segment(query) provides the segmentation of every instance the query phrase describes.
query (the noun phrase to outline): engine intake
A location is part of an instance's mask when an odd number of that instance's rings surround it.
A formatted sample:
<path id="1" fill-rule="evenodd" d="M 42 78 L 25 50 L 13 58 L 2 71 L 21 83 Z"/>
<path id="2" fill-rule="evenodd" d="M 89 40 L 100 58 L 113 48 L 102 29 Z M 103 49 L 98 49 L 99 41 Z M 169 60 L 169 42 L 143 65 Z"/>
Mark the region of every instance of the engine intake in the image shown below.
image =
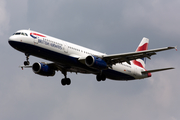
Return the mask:
<path id="1" fill-rule="evenodd" d="M 32 69 L 34 73 L 44 76 L 54 76 L 55 74 L 55 70 L 52 69 L 46 64 L 38 62 L 37 62 L 33 64 Z"/>
<path id="2" fill-rule="evenodd" d="M 87 56 L 85 60 L 85 64 L 89 67 L 91 67 L 97 69 L 103 70 L 108 68 L 107 63 L 105 61 L 98 57 L 94 56 L 90 56 L 92 55 L 88 56 Z"/>

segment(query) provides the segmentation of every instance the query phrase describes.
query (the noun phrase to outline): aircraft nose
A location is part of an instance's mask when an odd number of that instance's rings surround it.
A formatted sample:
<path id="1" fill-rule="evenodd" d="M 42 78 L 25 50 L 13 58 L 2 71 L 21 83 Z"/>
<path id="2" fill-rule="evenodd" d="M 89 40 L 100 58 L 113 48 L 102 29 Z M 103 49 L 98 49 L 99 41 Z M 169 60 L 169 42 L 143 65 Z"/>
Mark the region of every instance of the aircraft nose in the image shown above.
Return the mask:
<path id="1" fill-rule="evenodd" d="M 10 36 L 8 40 L 10 43 L 10 41 L 14 41 L 15 40 L 14 36 Z"/>
<path id="2" fill-rule="evenodd" d="M 8 43 L 13 47 L 16 40 L 17 39 L 13 36 L 10 36 L 8 40 Z"/>
<path id="3" fill-rule="evenodd" d="M 11 42 L 14 41 L 13 38 L 13 36 L 10 36 L 8 40 L 8 41 L 11 46 Z"/>

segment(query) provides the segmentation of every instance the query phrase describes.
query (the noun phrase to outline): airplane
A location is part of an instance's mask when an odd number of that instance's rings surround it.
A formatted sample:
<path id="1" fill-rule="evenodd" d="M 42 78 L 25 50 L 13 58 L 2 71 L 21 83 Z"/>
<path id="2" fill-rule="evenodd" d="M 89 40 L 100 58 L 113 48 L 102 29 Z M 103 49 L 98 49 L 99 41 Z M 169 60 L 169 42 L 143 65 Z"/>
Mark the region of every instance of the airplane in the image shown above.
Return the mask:
<path id="1" fill-rule="evenodd" d="M 97 81 L 105 81 L 107 78 L 112 80 L 123 81 L 142 79 L 146 78 L 151 77 L 153 72 L 157 72 L 167 70 L 174 69 L 173 67 L 160 69 L 148 70 L 145 69 L 146 58 L 151 59 L 151 55 L 156 55 L 157 52 L 173 49 L 177 49 L 177 47 L 166 47 L 148 50 L 149 39 L 144 37 L 137 48 L 135 52 L 132 52 L 108 55 L 100 52 L 77 45 L 66 41 L 49 36 L 29 29 L 30 30 L 20 30 L 16 32 L 11 36 L 10 36 L 8 41 L 11 46 L 15 49 L 21 52 L 25 53 L 26 59 L 23 66 L 19 66 L 22 68 L 32 68 L 33 72 L 36 74 L 44 76 L 55 76 L 56 71 L 60 71 L 65 77 L 60 81 L 63 86 L 71 84 L 71 80 L 67 76 L 67 72 L 72 72 L 86 74 L 92 74 L 96 75 Z M 51 61 L 51 63 L 41 62 L 36 62 L 32 65 L 30 65 L 29 58 L 30 55 L 41 58 L 46 60 Z"/>

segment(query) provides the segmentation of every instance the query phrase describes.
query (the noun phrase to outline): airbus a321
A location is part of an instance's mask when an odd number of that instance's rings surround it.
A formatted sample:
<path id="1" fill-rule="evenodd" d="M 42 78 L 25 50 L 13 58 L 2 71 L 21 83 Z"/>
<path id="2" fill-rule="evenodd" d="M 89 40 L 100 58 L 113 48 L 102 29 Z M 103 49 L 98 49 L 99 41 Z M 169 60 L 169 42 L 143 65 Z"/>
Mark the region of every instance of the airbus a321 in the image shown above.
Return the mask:
<path id="1" fill-rule="evenodd" d="M 33 72 L 36 74 L 44 76 L 54 76 L 57 71 L 61 71 L 64 77 L 61 81 L 61 85 L 71 85 L 71 80 L 67 76 L 67 72 L 71 72 L 87 74 L 92 74 L 96 75 L 97 81 L 105 81 L 107 77 L 108 79 L 121 81 L 126 80 L 144 79 L 145 78 L 151 77 L 151 73 L 165 70 L 174 69 L 173 67 L 168 68 L 149 70 L 145 70 L 145 64 L 146 58 L 150 59 L 152 55 L 156 55 L 157 52 L 173 49 L 177 49 L 177 47 L 167 47 L 148 50 L 148 46 L 149 40 L 148 38 L 143 38 L 135 52 L 132 52 L 108 55 L 100 52 L 77 45 L 66 41 L 49 36 L 29 29 L 30 30 L 20 30 L 16 32 L 11 36 L 10 36 L 8 41 L 11 46 L 17 50 L 21 52 L 25 53 L 26 60 L 21 68 L 32 68 Z M 34 56 L 51 61 L 51 63 L 40 62 L 36 62 L 30 66 L 29 58 L 30 55 Z"/>

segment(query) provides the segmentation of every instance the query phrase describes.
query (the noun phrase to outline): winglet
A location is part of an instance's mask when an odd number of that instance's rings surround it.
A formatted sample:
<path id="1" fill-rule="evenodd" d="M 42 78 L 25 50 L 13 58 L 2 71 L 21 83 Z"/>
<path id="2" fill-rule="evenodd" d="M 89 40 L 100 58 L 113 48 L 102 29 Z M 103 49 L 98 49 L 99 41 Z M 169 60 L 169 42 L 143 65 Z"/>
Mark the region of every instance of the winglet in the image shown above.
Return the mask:
<path id="1" fill-rule="evenodd" d="M 168 49 L 175 49 L 177 52 L 177 46 L 173 47 L 168 47 Z"/>
<path id="2" fill-rule="evenodd" d="M 175 46 L 175 50 L 177 51 L 177 46 Z"/>

